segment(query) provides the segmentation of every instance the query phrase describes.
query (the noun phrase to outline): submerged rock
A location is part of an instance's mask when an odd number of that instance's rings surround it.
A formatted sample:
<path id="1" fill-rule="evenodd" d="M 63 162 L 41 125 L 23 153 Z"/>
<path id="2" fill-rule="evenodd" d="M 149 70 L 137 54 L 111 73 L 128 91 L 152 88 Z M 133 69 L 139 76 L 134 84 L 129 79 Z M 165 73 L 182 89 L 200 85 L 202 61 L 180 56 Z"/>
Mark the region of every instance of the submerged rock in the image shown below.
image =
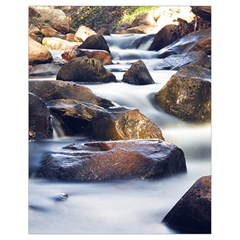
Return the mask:
<path id="1" fill-rule="evenodd" d="M 210 75 L 211 71 L 205 68 L 197 66 L 188 65 L 179 69 L 179 71 L 170 78 L 170 79 L 163 87 L 155 96 L 156 103 L 166 112 L 178 117 L 183 120 L 203 122 L 210 121 L 211 117 L 211 88 Z"/>
<path id="2" fill-rule="evenodd" d="M 56 80 L 30 80 L 29 83 L 29 91 L 33 93 L 38 96 L 46 102 L 57 99 L 70 99 L 82 101 L 100 106 L 106 108 L 110 107 L 115 105 L 110 101 L 108 100 L 95 95 L 89 88 L 71 82 Z"/>
<path id="3" fill-rule="evenodd" d="M 201 51 L 192 51 L 194 52 L 190 52 L 181 54 L 175 54 L 167 57 L 163 59 L 160 59 L 158 64 L 155 68 L 154 70 L 177 70 L 181 67 L 188 64 L 201 66 L 207 68 L 211 68 L 211 59 L 205 52 Z"/>
<path id="4" fill-rule="evenodd" d="M 61 67 L 62 66 L 57 65 L 53 63 L 48 63 L 44 64 L 39 64 L 35 66 L 32 67 L 29 72 L 29 76 L 43 76 L 56 75 Z"/>
<path id="5" fill-rule="evenodd" d="M 176 204 L 164 218 L 163 221 L 169 226 L 180 231 L 187 233 L 211 233 L 211 176 L 204 176 L 197 180 L 194 184 L 184 195 Z"/>
<path id="6" fill-rule="evenodd" d="M 48 108 L 44 101 L 37 96 L 31 93 L 29 93 L 29 140 L 37 140 L 41 139 L 52 138 L 53 134 L 53 131 L 50 120 L 50 113 Z"/>
<path id="7" fill-rule="evenodd" d="M 155 83 L 150 74 L 146 66 L 142 60 L 138 60 L 138 61 L 133 63 L 129 69 L 124 73 L 122 81 L 131 84 L 142 85 L 153 84 Z"/>
<path id="8" fill-rule="evenodd" d="M 100 61 L 95 58 L 82 57 L 78 57 L 73 59 L 64 65 L 59 71 L 57 75 L 57 79 L 60 80 L 70 81 L 81 82 L 101 82 L 105 83 L 112 82 L 117 82 L 115 75 L 106 69 L 104 67 Z"/>
<path id="9" fill-rule="evenodd" d="M 182 150 L 176 146 L 160 140 L 144 140 L 130 140 L 126 141 L 93 142 L 90 142 L 82 144 L 76 144 L 76 143 L 66 146 L 61 152 L 51 153 L 46 155 L 38 172 L 38 177 L 63 180 L 93 181 L 140 178 L 143 179 L 162 178 L 176 174 L 186 172 L 186 166 L 184 154 Z"/>
<path id="10" fill-rule="evenodd" d="M 109 108 L 108 110 L 97 112 L 92 119 L 92 133 L 95 138 L 103 140 L 114 140 L 135 139 L 164 139 L 161 131 L 159 127 L 153 122 L 148 118 L 141 113 L 138 109 L 129 109 L 122 107 L 117 108 Z"/>

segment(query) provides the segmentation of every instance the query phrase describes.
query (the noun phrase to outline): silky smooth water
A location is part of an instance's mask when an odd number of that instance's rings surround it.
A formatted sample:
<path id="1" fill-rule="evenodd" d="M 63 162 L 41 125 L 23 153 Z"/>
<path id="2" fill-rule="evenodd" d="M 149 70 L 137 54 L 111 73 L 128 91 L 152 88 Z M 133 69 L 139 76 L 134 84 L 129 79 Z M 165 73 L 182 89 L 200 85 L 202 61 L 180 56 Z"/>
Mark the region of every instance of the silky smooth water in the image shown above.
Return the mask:
<path id="1" fill-rule="evenodd" d="M 137 108 L 160 127 L 166 141 L 173 143 L 183 149 L 186 159 L 187 173 L 174 176 L 159 180 L 133 180 L 86 183 L 80 182 L 76 183 L 53 181 L 35 178 L 34 174 L 39 165 L 43 155 L 49 151 L 56 151 L 80 138 L 59 136 L 54 139 L 29 143 L 29 233 L 36 233 L 139 233 L 178 233 L 161 222 L 163 218 L 183 195 L 194 183 L 198 178 L 211 174 L 211 123 L 195 124 L 185 122 L 165 113 L 153 103 L 153 95 L 160 90 L 176 71 L 152 71 L 151 65 L 156 60 L 142 58 L 149 70 L 156 84 L 138 86 L 120 82 L 125 72 L 114 72 L 119 82 L 103 84 L 81 84 L 90 88 L 95 94 L 113 101 L 117 105 L 133 108 Z M 117 64 L 120 69 L 131 67 L 127 59 Z M 63 199 L 64 194 L 68 194 L 68 198 Z M 88 141 L 83 137 L 81 141 Z M 111 43 L 116 47 L 116 43 Z M 114 66 L 105 66 L 109 68 Z"/>

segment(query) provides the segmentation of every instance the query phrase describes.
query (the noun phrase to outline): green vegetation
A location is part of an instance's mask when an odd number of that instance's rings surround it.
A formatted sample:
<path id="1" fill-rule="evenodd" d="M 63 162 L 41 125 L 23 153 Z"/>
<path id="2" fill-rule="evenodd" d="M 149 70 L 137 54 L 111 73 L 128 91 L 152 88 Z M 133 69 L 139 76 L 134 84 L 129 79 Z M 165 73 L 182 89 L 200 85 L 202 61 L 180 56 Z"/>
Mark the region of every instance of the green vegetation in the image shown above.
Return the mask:
<path id="1" fill-rule="evenodd" d="M 159 7 L 153 6 L 68 6 L 64 7 L 62 6 L 57 7 L 58 8 L 64 11 L 67 16 L 69 20 L 70 26 L 74 29 L 78 29 L 79 25 L 84 25 L 96 31 L 102 28 L 106 28 L 111 31 L 113 30 L 122 23 L 131 23 L 137 15 L 149 12 L 158 8 Z"/>

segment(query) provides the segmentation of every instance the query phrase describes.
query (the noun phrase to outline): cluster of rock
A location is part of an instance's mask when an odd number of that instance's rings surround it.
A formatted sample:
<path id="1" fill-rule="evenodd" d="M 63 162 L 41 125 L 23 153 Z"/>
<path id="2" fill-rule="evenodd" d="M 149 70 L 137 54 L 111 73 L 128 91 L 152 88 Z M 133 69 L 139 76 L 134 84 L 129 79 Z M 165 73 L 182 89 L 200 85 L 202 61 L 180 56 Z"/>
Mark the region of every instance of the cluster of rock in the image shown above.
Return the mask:
<path id="1" fill-rule="evenodd" d="M 30 26 L 29 33 L 29 63 L 32 69 L 39 64 L 48 64 L 52 62 L 53 58 L 49 50 L 54 49 L 66 50 L 61 57 L 63 61 L 50 71 L 56 75 L 56 80 L 29 80 L 29 140 L 35 140 L 53 138 L 53 126 L 57 121 L 67 136 L 82 135 L 94 141 L 84 143 L 76 142 L 63 148 L 61 152 L 53 152 L 46 155 L 38 172 L 38 177 L 66 180 L 91 181 L 138 178 L 144 179 L 159 178 L 187 172 L 183 150 L 172 144 L 165 142 L 161 129 L 157 125 L 138 110 L 124 107 L 117 107 L 109 100 L 95 95 L 88 87 L 80 86 L 81 82 L 102 83 L 117 82 L 115 75 L 106 69 L 104 65 L 113 64 L 109 48 L 103 36 L 83 26 L 73 33 L 64 14 L 60 9 L 29 8 L 30 15 L 36 18 L 36 26 Z M 155 94 L 154 99 L 157 105 L 166 112 L 186 121 L 206 122 L 211 120 L 211 62 L 209 56 L 211 52 L 211 13 L 208 7 L 191 7 L 196 15 L 195 25 L 184 20 L 178 20 L 178 24 L 170 24 L 163 26 L 155 36 L 149 50 L 159 52 L 159 63 L 155 70 L 166 69 L 178 70 L 160 90 Z M 211 233 L 211 177 L 204 177 L 197 181 L 166 216 L 163 222 L 181 231 L 203 233 Z M 136 85 L 155 84 L 143 61 L 139 60 L 133 63 L 123 76 L 122 82 Z M 155 25 L 156 19 L 148 15 L 137 18 L 128 28 L 118 28 L 119 33 L 145 33 L 146 26 Z M 46 23 L 38 26 L 39 22 Z"/>

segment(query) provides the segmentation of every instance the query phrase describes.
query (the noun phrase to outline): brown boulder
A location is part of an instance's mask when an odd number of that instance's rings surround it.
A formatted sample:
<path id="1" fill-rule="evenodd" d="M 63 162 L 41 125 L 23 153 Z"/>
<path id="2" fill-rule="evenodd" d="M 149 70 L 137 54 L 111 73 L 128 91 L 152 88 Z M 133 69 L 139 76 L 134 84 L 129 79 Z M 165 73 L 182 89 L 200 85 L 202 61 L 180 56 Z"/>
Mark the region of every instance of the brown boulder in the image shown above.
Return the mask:
<path id="1" fill-rule="evenodd" d="M 52 61 L 53 59 L 51 54 L 46 47 L 34 40 L 30 37 L 29 36 L 28 49 L 29 62 L 30 64 L 39 63 L 48 63 Z"/>
<path id="2" fill-rule="evenodd" d="M 133 63 L 129 69 L 124 73 L 122 81 L 126 83 L 140 85 L 154 84 L 155 83 L 150 74 L 146 66 L 142 60 L 138 60 L 138 61 Z"/>
<path id="3" fill-rule="evenodd" d="M 103 83 L 112 82 L 117 82 L 115 75 L 106 69 L 104 67 L 101 62 L 95 58 L 82 57 L 78 57 L 73 59 L 64 65 L 62 67 L 59 71 L 57 75 L 57 79 L 60 80 L 68 81 L 83 82 L 105 82 Z"/>
<path id="4" fill-rule="evenodd" d="M 155 26 L 157 24 L 153 16 L 153 14 L 149 13 L 143 13 L 145 14 L 141 14 L 137 16 L 136 17 L 133 21 L 131 25 L 131 27 L 134 27 L 142 25 L 148 25 L 152 26 L 151 25 Z"/>
<path id="5" fill-rule="evenodd" d="M 45 37 L 44 39 L 43 37 L 42 44 L 49 50 L 71 50 L 79 43 L 74 42 L 66 41 L 68 40 L 61 39 L 57 37 Z"/>
<path id="6" fill-rule="evenodd" d="M 155 96 L 156 101 L 161 107 L 164 111 L 182 119 L 182 120 L 203 122 L 210 121 L 211 117 L 211 88 L 210 75 L 211 71 L 208 69 L 199 66 L 187 65 L 178 70 L 163 87 Z"/>
<path id="7" fill-rule="evenodd" d="M 110 53 L 110 51 L 108 45 L 106 41 L 102 35 L 96 34 L 97 35 L 92 35 L 87 38 L 78 48 L 81 49 L 91 49 L 100 50 L 104 50 Z"/>
<path id="8" fill-rule="evenodd" d="M 113 64 L 111 58 L 111 54 L 110 56 L 109 52 L 102 50 L 97 50 L 87 49 L 89 50 L 83 49 L 78 49 L 76 46 L 75 48 L 69 51 L 65 51 L 62 55 L 62 59 L 67 62 L 74 58 L 79 57 L 83 57 L 94 58 L 101 61 L 101 63 L 105 65 L 112 64 Z"/>
<path id="9" fill-rule="evenodd" d="M 187 233 L 211 233 L 211 176 L 205 176 L 197 180 L 194 184 L 184 195 L 176 204 L 164 218 L 163 221 L 169 226 L 182 232 Z"/>
<path id="10" fill-rule="evenodd" d="M 40 177 L 52 179 L 83 181 L 95 181 L 121 179 L 126 179 L 139 178 L 144 179 L 161 178 L 177 174 L 186 172 L 186 166 L 184 154 L 182 150 L 176 146 L 160 140 L 136 140 L 127 140 L 122 141 L 98 142 L 79 143 L 74 143 L 65 147 L 61 152 L 49 153 L 42 162 L 42 165 L 39 170 L 37 175 Z"/>
<path id="11" fill-rule="evenodd" d="M 37 96 L 31 93 L 29 93 L 29 140 L 37 140 L 41 139 L 52 138 L 53 134 L 53 131 L 50 120 L 50 113 L 48 108 L 44 101 Z"/>
<path id="12" fill-rule="evenodd" d="M 101 111 L 96 113 L 92 119 L 92 133 L 95 138 L 103 140 L 115 140 L 136 139 L 164 139 L 161 131 L 159 127 L 153 122 L 148 118 L 141 113 L 138 109 L 129 109 L 122 107 L 117 108 L 111 108 L 106 111 Z"/>
<path id="13" fill-rule="evenodd" d="M 96 96 L 89 88 L 70 82 L 65 81 L 53 80 L 30 80 L 29 83 L 29 91 L 33 93 L 38 96 L 46 102 L 57 99 L 70 99 L 82 101 L 100 106 L 106 108 L 113 106 L 114 106 L 109 100 Z"/>
<path id="14" fill-rule="evenodd" d="M 90 132 L 90 122 L 93 117 L 98 111 L 102 111 L 104 108 L 101 107 L 90 103 L 69 99 L 58 99 L 56 100 L 52 100 L 47 103 L 48 107 L 49 108 L 51 113 L 58 121 L 65 135 L 69 136 L 81 134 L 86 134 L 90 135 L 89 130 Z"/>

